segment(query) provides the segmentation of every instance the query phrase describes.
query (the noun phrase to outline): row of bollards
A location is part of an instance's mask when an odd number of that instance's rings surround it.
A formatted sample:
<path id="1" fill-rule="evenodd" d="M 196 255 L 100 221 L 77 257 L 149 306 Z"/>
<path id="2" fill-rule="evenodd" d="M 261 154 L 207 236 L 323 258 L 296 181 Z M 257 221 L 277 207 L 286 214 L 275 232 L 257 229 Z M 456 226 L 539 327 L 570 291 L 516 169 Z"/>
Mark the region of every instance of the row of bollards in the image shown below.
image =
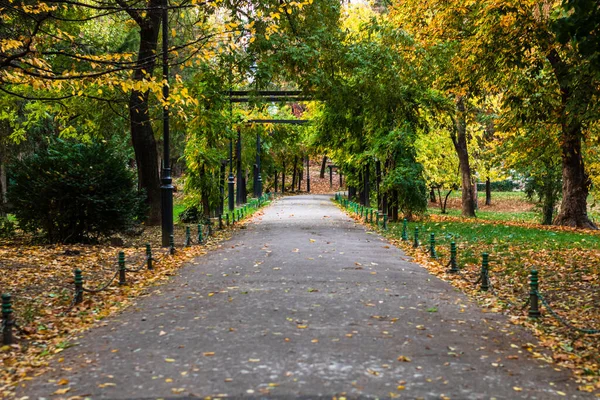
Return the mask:
<path id="1" fill-rule="evenodd" d="M 105 289 L 118 277 L 118 284 L 123 285 L 127 284 L 126 277 L 126 272 L 136 272 L 141 271 L 144 266 L 149 270 L 154 270 L 154 260 L 150 244 L 146 244 L 145 252 L 146 254 L 146 261 L 144 265 L 138 269 L 128 269 L 126 265 L 125 254 L 123 251 L 119 251 L 117 260 L 118 268 L 112 279 L 100 289 L 88 289 L 84 288 L 84 280 L 82 270 L 78 268 L 74 270 L 74 278 L 75 294 L 73 300 L 73 305 L 79 304 L 83 302 L 83 293 L 88 292 L 93 293 L 101 291 Z M 1 326 L 2 336 L 2 345 L 9 345 L 14 344 L 15 340 L 13 333 L 13 329 L 16 324 L 13 314 L 12 301 L 11 294 L 5 293 L 1 295 L 2 303 L 2 322 Z M 225 215 L 225 222 L 228 227 L 230 224 L 230 214 L 233 223 L 238 222 L 247 216 L 252 208 L 259 208 L 274 197 L 272 193 L 267 193 L 257 199 L 253 199 L 250 203 L 232 212 Z M 204 243 L 205 239 L 202 224 L 198 224 L 197 238 L 198 244 Z M 191 235 L 191 230 L 188 225 L 185 230 L 185 246 L 191 246 L 192 242 Z M 172 256 L 175 252 L 174 236 L 170 235 L 168 254 Z M 208 222 L 206 236 L 212 236 L 212 224 Z M 218 223 L 219 229 L 223 229 L 223 223 L 222 216 L 218 216 Z"/>
<path id="2" fill-rule="evenodd" d="M 355 202 L 350 201 L 340 194 L 336 193 L 335 200 L 355 214 L 359 214 L 362 220 L 364 215 L 364 221 L 373 223 L 373 211 L 375 214 L 375 223 L 379 227 L 380 217 L 383 217 L 383 227 L 387 230 L 387 214 L 380 214 L 378 210 L 367 209 Z M 529 305 L 528 316 L 531 318 L 538 318 L 542 315 L 539 309 L 539 282 L 538 271 L 534 269 L 530 271 L 529 282 L 530 287 L 529 298 Z M 479 278 L 476 283 L 480 283 L 480 291 L 489 291 L 491 287 L 489 273 L 489 253 L 483 253 L 480 273 Z M 450 244 L 450 259 L 448 264 L 450 273 L 459 273 L 460 271 L 457 260 L 457 248 L 456 244 L 453 240 Z M 430 233 L 430 237 L 428 253 L 432 259 L 438 259 L 436 248 L 435 233 Z M 408 241 L 408 221 L 404 217 L 402 226 L 401 241 Z M 416 248 L 420 247 L 419 234 L 419 227 L 415 227 L 412 247 Z"/>

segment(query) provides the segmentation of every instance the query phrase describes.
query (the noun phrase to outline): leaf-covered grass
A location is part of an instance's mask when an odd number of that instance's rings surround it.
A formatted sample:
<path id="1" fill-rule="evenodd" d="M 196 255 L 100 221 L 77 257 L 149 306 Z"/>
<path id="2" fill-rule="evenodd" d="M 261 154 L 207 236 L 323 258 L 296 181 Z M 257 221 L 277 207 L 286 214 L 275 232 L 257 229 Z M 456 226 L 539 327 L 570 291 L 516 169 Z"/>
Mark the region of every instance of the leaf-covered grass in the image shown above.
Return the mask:
<path id="1" fill-rule="evenodd" d="M 476 213 L 478 219 L 492 221 L 504 221 L 527 222 L 536 223 L 541 220 L 541 213 L 534 211 L 520 211 L 516 212 L 502 211 L 488 211 L 480 210 Z M 442 214 L 439 208 L 430 208 L 428 213 L 436 215 L 445 215 L 457 217 L 461 217 L 461 209 L 448 209 L 446 214 Z"/>

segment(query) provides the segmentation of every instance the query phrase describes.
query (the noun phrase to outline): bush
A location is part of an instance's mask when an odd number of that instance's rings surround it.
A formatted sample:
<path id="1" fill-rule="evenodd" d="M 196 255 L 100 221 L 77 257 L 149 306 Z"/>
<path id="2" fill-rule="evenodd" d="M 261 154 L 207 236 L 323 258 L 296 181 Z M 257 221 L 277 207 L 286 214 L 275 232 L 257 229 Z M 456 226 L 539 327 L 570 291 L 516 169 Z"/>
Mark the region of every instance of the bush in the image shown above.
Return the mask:
<path id="1" fill-rule="evenodd" d="M 187 207 L 183 212 L 179 213 L 178 217 L 181 223 L 198 223 L 200 220 L 200 213 L 198 207 L 194 206 L 190 206 L 192 207 Z"/>
<path id="2" fill-rule="evenodd" d="M 519 188 L 519 183 L 515 181 L 509 180 L 505 180 L 501 181 L 495 181 L 490 183 L 490 187 L 491 191 L 496 192 L 508 192 L 513 191 Z M 481 192 L 485 192 L 486 188 L 485 182 L 483 183 L 477 183 L 477 190 Z"/>
<path id="3" fill-rule="evenodd" d="M 126 167 L 126 161 L 115 155 L 111 148 L 101 143 L 83 144 L 59 140 L 55 140 L 49 145 L 48 149 L 29 156 L 12 165 L 11 170 L 14 183 L 9 188 L 8 196 L 21 229 L 34 234 L 40 233 L 51 243 L 96 242 L 99 238 L 130 227 L 143 215 L 142 197 L 136 189 L 134 173 Z"/>

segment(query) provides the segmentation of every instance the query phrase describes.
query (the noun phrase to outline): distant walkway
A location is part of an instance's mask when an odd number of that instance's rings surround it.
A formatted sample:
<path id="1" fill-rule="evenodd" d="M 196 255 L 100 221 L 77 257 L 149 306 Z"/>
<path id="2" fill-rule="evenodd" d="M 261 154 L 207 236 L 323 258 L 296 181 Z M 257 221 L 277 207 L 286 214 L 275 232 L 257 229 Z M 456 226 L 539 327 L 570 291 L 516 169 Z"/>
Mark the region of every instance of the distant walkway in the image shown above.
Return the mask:
<path id="1" fill-rule="evenodd" d="M 86 333 L 77 346 L 60 353 L 65 362 L 52 364 L 59 370 L 34 380 L 18 395 L 31 398 L 48 397 L 59 388 L 71 387 L 63 397 L 79 396 L 97 399 L 125 399 L 221 396 L 264 398 L 328 398 L 344 395 L 348 398 L 400 398 L 511 399 L 587 398 L 577 391 L 567 372 L 556 372 L 551 365 L 531 359 L 522 345 L 536 340 L 501 315 L 482 313 L 473 302 L 417 265 L 406 261 L 404 253 L 346 216 L 325 195 L 307 195 L 280 199 L 218 250 L 191 263 L 171 283 L 155 288 L 152 294 L 103 326 Z M 70 380 L 67 386 L 56 385 L 61 378 Z"/>

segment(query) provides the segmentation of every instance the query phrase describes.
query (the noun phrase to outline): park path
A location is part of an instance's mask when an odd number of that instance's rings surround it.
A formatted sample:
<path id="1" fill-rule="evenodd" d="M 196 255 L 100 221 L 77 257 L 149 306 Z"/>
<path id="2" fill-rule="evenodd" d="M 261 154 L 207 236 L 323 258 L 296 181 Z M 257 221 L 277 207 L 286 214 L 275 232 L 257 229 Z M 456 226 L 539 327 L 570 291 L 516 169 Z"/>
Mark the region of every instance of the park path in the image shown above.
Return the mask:
<path id="1" fill-rule="evenodd" d="M 54 398 L 60 378 L 69 380 L 70 391 L 63 397 L 80 396 L 95 399 L 145 399 L 217 396 L 256 398 L 390 398 L 515 399 L 585 398 L 570 380 L 568 372 L 554 370 L 553 366 L 530 358 L 521 345 L 536 340 L 502 315 L 483 313 L 472 301 L 416 264 L 409 262 L 403 252 L 343 214 L 326 195 L 307 195 L 279 199 L 215 251 L 190 263 L 168 284 L 155 288 L 133 307 L 77 340 L 78 345 L 61 353 L 65 360 L 53 372 L 35 379 L 19 390 L 18 396 Z"/>

